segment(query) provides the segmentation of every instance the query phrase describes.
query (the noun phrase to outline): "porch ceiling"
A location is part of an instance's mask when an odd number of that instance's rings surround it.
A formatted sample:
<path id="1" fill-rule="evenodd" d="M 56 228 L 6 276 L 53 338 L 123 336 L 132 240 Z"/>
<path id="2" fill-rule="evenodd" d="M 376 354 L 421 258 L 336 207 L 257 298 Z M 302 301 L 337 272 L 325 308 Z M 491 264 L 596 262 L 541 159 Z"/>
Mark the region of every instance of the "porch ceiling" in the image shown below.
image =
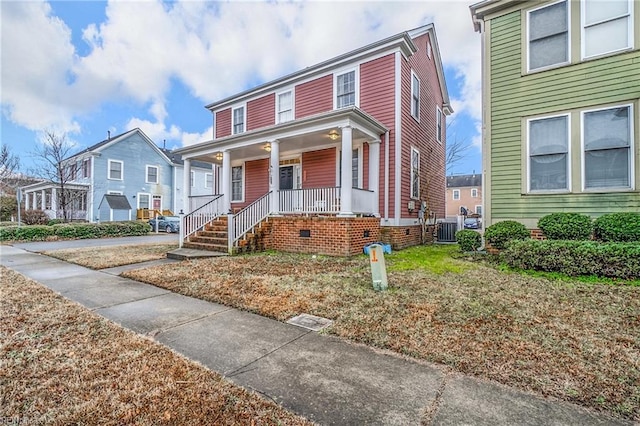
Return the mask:
<path id="1" fill-rule="evenodd" d="M 225 151 L 229 151 L 231 155 L 231 160 L 267 157 L 271 155 L 264 149 L 270 141 L 279 140 L 281 157 L 304 151 L 325 149 L 332 147 L 339 147 L 342 141 L 341 128 L 345 126 L 352 126 L 352 144 L 358 144 L 378 139 L 387 131 L 386 127 L 358 108 L 349 108 L 343 110 L 333 111 L 261 129 L 210 141 L 177 150 L 176 153 L 181 154 L 186 158 L 220 164 L 221 161 L 216 160 L 216 154 Z M 328 135 L 332 130 L 336 131 L 339 136 L 334 140 Z"/>

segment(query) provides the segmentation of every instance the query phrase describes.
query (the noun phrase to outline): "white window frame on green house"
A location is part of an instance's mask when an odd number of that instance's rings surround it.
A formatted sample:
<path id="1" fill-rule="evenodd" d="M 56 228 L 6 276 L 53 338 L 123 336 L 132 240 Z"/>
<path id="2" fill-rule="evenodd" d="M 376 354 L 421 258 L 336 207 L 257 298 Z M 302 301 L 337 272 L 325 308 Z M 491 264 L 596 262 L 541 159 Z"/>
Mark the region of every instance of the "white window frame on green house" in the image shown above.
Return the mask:
<path id="1" fill-rule="evenodd" d="M 585 110 L 580 111 L 581 125 L 580 127 L 581 137 L 582 191 L 623 190 L 633 190 L 635 187 L 634 159 L 635 155 L 634 138 L 634 105 L 631 103 L 602 107 Z M 626 132 L 628 139 L 628 145 L 613 146 L 603 147 L 599 149 L 589 149 L 587 140 L 588 132 L 587 126 L 588 116 L 616 109 L 627 109 L 627 116 L 628 124 Z M 587 152 L 593 152 L 597 151 L 601 152 L 615 150 L 620 152 L 627 151 L 627 185 L 590 185 L 588 181 L 587 174 L 588 163 Z M 614 166 L 609 172 L 621 169 Z M 613 127 L 607 126 L 607 130 Z"/>
<path id="2" fill-rule="evenodd" d="M 246 105 L 241 105 L 232 108 L 231 119 L 232 123 L 232 133 L 233 135 L 237 134 L 244 133 L 246 129 Z M 241 114 L 236 112 L 241 111 Z"/>
<path id="3" fill-rule="evenodd" d="M 612 1 L 592 0 L 581 0 L 581 59 L 588 59 L 634 48 L 634 35 L 633 0 Z M 594 50 L 591 46 L 592 42 L 596 44 L 603 44 L 600 49 Z M 625 5 L 625 10 L 619 7 Z M 592 16 L 597 13 L 601 16 Z M 623 38 L 627 40 L 622 43 Z"/>
<path id="4" fill-rule="evenodd" d="M 455 200 L 460 200 L 460 190 L 458 189 L 453 189 L 452 192 L 452 199 Z"/>
<path id="5" fill-rule="evenodd" d="M 437 142 L 442 143 L 443 137 L 443 124 L 442 126 L 443 114 L 441 108 L 438 106 L 436 106 L 436 120 L 435 118 L 436 124 L 436 138 Z"/>
<path id="6" fill-rule="evenodd" d="M 157 184 L 159 181 L 159 167 L 157 166 L 150 165 L 146 165 L 145 180 L 146 183 L 150 183 Z M 154 176 L 149 172 L 153 169 L 155 169 L 155 180 L 150 179 Z"/>
<path id="7" fill-rule="evenodd" d="M 294 95 L 292 89 L 289 89 L 276 93 L 276 122 L 277 124 L 286 122 L 294 120 Z M 287 94 L 289 99 L 288 103 L 283 101 L 283 97 L 287 96 Z"/>
<path id="8" fill-rule="evenodd" d="M 411 163 L 410 198 L 418 200 L 420 199 L 420 153 L 418 149 L 411 147 L 411 154 L 410 161 Z"/>
<path id="9" fill-rule="evenodd" d="M 120 160 L 115 160 L 109 159 L 108 162 L 108 176 L 107 176 L 109 180 L 115 180 L 122 181 L 124 178 L 124 162 Z M 113 172 L 114 171 L 112 168 L 112 164 L 119 164 L 120 166 L 119 172 L 120 176 L 118 177 L 113 177 L 112 171 Z"/>
<path id="10" fill-rule="evenodd" d="M 419 122 L 420 120 L 420 80 L 417 74 L 412 70 L 411 73 L 411 115 L 415 120 Z"/>
<path id="11" fill-rule="evenodd" d="M 231 202 L 244 202 L 244 183 L 245 179 L 244 174 L 245 171 L 244 164 L 236 165 L 231 167 Z M 236 172 L 239 168 L 239 174 Z"/>
<path id="12" fill-rule="evenodd" d="M 531 9 L 526 12 L 526 48 L 527 52 L 526 57 L 526 68 L 527 72 L 533 72 L 553 68 L 571 63 L 571 9 L 569 0 L 561 0 L 559 1 Z M 552 22 L 548 19 L 536 19 L 537 15 L 541 15 L 545 9 L 556 7 L 563 3 L 566 10 L 567 18 L 565 24 L 566 27 L 564 31 L 558 31 L 554 33 L 550 33 L 532 40 L 532 28 L 539 22 Z M 540 46 L 539 51 L 551 51 L 550 46 L 543 41 L 560 36 L 566 32 L 566 42 L 564 46 L 566 50 L 566 58 L 563 60 L 557 60 L 532 67 L 532 51 L 538 51 L 538 46 Z M 532 44 L 536 46 L 532 49 Z"/>
<path id="13" fill-rule="evenodd" d="M 351 68 L 343 70 L 334 73 L 334 97 L 333 95 L 334 103 L 334 110 L 354 106 L 359 107 L 359 74 L 357 68 Z M 353 90 L 344 91 L 344 84 L 340 84 L 341 77 L 345 76 L 353 73 Z M 353 96 L 353 101 L 351 101 L 351 96 Z M 345 102 L 346 97 L 350 97 Z"/>
<path id="14" fill-rule="evenodd" d="M 563 114 L 559 114 L 530 118 L 526 120 L 526 166 L 527 193 L 565 193 L 571 191 L 571 116 L 568 112 Z M 559 150 L 555 151 L 539 153 L 532 153 L 532 132 L 531 128 L 533 123 L 559 119 L 560 118 L 566 118 L 566 151 Z M 542 158 L 563 154 L 565 157 L 565 184 L 564 188 L 532 188 L 532 157 Z M 542 161 L 537 163 L 544 164 Z"/>

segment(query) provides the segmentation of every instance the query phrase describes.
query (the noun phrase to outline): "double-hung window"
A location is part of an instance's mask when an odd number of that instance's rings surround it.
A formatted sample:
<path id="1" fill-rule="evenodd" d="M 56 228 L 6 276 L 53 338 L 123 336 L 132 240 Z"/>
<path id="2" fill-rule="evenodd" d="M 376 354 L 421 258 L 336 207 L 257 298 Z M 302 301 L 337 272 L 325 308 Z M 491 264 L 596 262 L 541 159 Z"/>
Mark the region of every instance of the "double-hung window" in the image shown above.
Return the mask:
<path id="1" fill-rule="evenodd" d="M 231 201 L 243 201 L 243 166 L 236 166 L 232 168 L 232 177 L 231 181 L 232 187 L 232 192 Z"/>
<path id="2" fill-rule="evenodd" d="M 233 129 L 233 134 L 237 134 L 245 132 L 245 108 L 246 107 L 243 106 L 232 109 Z"/>
<path id="3" fill-rule="evenodd" d="M 336 108 L 342 108 L 356 105 L 356 78 L 355 71 L 350 71 L 336 76 Z"/>
<path id="4" fill-rule="evenodd" d="M 152 183 L 157 184 L 158 182 L 158 167 L 154 166 L 146 166 L 146 183 Z"/>
<path id="5" fill-rule="evenodd" d="M 416 199 L 420 199 L 420 155 L 419 151 L 412 147 L 411 152 L 411 171 L 410 192 L 411 198 Z"/>
<path id="6" fill-rule="evenodd" d="M 352 151 L 352 159 L 351 164 L 352 174 L 352 188 L 360 188 L 360 152 L 359 148 L 354 148 Z M 339 178 L 340 183 L 342 184 L 342 151 L 340 151 L 339 158 L 338 168 Z"/>
<path id="7" fill-rule="evenodd" d="M 108 179 L 113 180 L 123 180 L 123 162 L 116 160 L 108 160 Z"/>
<path id="8" fill-rule="evenodd" d="M 277 96 L 277 103 L 276 107 L 277 111 L 277 122 L 282 123 L 293 120 L 293 100 L 291 90 L 286 92 L 280 93 Z"/>
<path id="9" fill-rule="evenodd" d="M 213 174 L 211 173 L 205 173 L 205 188 L 213 188 Z"/>
<path id="10" fill-rule="evenodd" d="M 528 131 L 529 191 L 548 191 L 569 190 L 569 115 L 555 116 L 528 120 Z"/>
<path id="11" fill-rule="evenodd" d="M 452 199 L 455 200 L 460 200 L 460 190 L 456 189 L 452 191 Z"/>
<path id="12" fill-rule="evenodd" d="M 632 146 L 632 121 L 633 113 L 631 104 L 612 108 L 588 111 L 582 112 L 583 164 L 584 189 L 605 188 L 630 188 L 632 180 L 631 158 Z"/>
<path id="13" fill-rule="evenodd" d="M 568 0 L 553 3 L 553 4 L 528 11 L 527 18 L 528 70 L 535 70 L 569 62 L 569 9 Z"/>
<path id="14" fill-rule="evenodd" d="M 419 121 L 420 117 L 420 81 L 417 75 L 412 71 L 411 96 L 411 114 L 415 119 Z"/>
<path id="15" fill-rule="evenodd" d="M 91 177 L 91 159 L 84 159 L 82 163 L 82 170 L 83 178 L 87 178 Z"/>
<path id="16" fill-rule="evenodd" d="M 478 192 L 477 188 L 472 188 L 471 191 L 471 197 L 473 198 L 477 198 L 478 194 Z"/>
<path id="17" fill-rule="evenodd" d="M 632 10 L 633 0 L 582 0 L 581 6 L 582 50 L 582 57 L 587 58 L 631 48 L 633 44 L 633 17 Z"/>

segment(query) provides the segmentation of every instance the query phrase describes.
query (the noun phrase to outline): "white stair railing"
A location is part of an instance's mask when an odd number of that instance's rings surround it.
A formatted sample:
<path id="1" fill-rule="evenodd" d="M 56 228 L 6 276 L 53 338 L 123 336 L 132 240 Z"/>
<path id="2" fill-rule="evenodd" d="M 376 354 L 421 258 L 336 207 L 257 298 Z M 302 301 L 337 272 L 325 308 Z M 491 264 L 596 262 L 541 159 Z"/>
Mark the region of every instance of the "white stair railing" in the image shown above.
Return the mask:
<path id="1" fill-rule="evenodd" d="M 210 201 L 188 214 L 183 216 L 181 220 L 180 231 L 180 247 L 182 247 L 183 242 L 191 235 L 200 230 L 207 224 L 223 214 L 222 207 L 223 198 L 222 195 L 217 195 Z"/>
<path id="2" fill-rule="evenodd" d="M 231 253 L 234 245 L 247 233 L 268 216 L 270 212 L 269 205 L 269 200 L 271 192 L 268 193 L 259 198 L 235 215 L 230 215 L 228 223 L 229 229 L 228 236 L 229 240 L 229 252 Z"/>

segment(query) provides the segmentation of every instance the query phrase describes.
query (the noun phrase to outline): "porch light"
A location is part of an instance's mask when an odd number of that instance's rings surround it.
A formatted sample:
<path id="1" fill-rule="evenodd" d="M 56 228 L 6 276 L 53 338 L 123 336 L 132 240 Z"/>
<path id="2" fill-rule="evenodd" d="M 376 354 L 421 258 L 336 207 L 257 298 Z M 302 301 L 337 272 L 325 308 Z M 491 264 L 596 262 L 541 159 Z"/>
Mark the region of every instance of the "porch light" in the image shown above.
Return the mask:
<path id="1" fill-rule="evenodd" d="M 271 145 L 268 141 L 267 143 L 264 147 L 264 150 L 267 152 L 271 152 Z"/>
<path id="2" fill-rule="evenodd" d="M 334 129 L 332 129 L 328 134 L 330 139 L 335 141 L 336 140 L 339 138 L 339 133 Z"/>
<path id="3" fill-rule="evenodd" d="M 221 161 L 223 159 L 223 155 L 222 152 L 220 152 L 216 153 L 216 157 L 215 155 L 216 160 Z"/>

